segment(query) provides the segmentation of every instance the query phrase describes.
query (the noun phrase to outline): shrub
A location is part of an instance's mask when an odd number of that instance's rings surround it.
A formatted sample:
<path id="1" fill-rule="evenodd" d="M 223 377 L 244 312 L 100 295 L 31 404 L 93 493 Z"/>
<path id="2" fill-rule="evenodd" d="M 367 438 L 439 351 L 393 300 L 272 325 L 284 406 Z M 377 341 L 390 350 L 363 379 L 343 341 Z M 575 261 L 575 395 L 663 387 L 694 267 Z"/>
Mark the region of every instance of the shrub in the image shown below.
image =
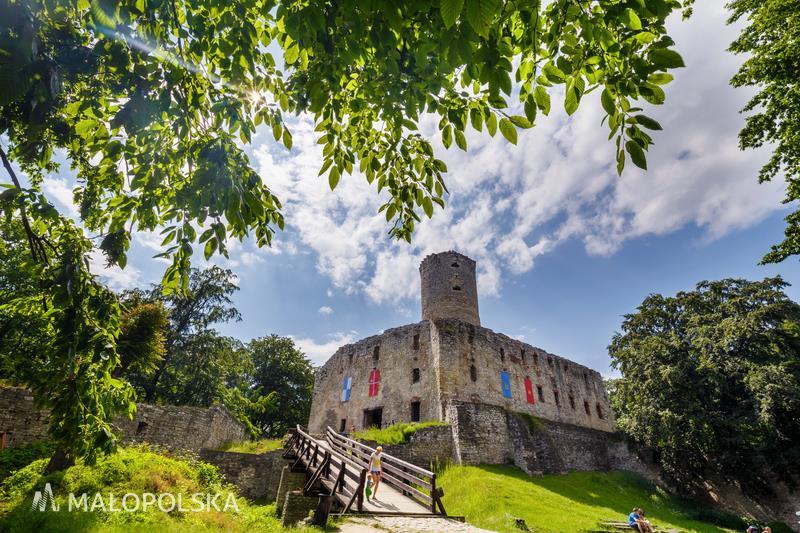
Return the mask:
<path id="1" fill-rule="evenodd" d="M 361 440 L 366 440 L 373 441 L 380 445 L 388 445 L 405 444 L 416 431 L 425 427 L 440 426 L 445 426 L 449 424 L 441 421 L 426 421 L 417 423 L 396 423 L 381 429 L 377 428 L 370 428 L 355 432 L 353 438 Z"/>
<path id="2" fill-rule="evenodd" d="M 53 443 L 46 441 L 42 441 L 34 443 L 20 446 L 0 451 L 0 482 L 15 471 L 26 466 L 32 462 L 38 459 L 49 457 L 53 454 L 55 447 Z"/>

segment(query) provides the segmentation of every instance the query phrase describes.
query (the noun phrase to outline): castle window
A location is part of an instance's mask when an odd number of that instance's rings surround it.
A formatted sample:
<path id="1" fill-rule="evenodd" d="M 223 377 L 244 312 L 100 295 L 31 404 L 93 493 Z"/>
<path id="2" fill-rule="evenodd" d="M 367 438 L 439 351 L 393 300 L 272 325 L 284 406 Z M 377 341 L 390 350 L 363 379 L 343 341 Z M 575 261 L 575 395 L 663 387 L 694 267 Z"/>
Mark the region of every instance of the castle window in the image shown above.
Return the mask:
<path id="1" fill-rule="evenodd" d="M 412 383 L 418 383 L 420 380 L 420 370 L 419 368 L 415 368 L 413 369 L 412 370 Z"/>
<path id="2" fill-rule="evenodd" d="M 529 377 L 526 377 L 524 381 L 526 396 L 527 403 L 534 404 L 534 398 L 532 386 L 532 383 Z"/>
<path id="3" fill-rule="evenodd" d="M 503 348 L 500 348 L 500 355 L 501 361 L 504 361 L 505 359 L 505 352 Z"/>
<path id="4" fill-rule="evenodd" d="M 341 402 L 345 402 L 349 401 L 350 397 L 351 388 L 352 380 L 351 378 L 346 376 L 343 381 L 341 393 Z"/>
<path id="5" fill-rule="evenodd" d="M 419 348 L 419 334 L 415 334 L 413 337 L 413 348 L 414 350 L 418 350 Z"/>
<path id="6" fill-rule="evenodd" d="M 454 285 L 452 289 L 454 291 L 461 291 L 461 287 L 458 285 Z"/>
<path id="7" fill-rule="evenodd" d="M 353 360 L 353 353 L 349 353 L 348 356 L 348 363 L 351 364 L 352 364 Z"/>
<path id="8" fill-rule="evenodd" d="M 472 382 L 476 382 L 477 380 L 477 370 L 475 366 L 476 365 L 471 365 L 470 368 L 470 378 Z"/>
<path id="9" fill-rule="evenodd" d="M 604 417 L 602 409 L 599 403 L 597 404 L 596 405 L 596 409 L 598 417 L 599 418 L 602 420 Z"/>
<path id="10" fill-rule="evenodd" d="M 586 386 L 588 387 L 589 385 L 588 379 L 588 375 L 585 371 L 583 374 L 584 381 Z"/>
<path id="11" fill-rule="evenodd" d="M 589 403 L 588 401 L 584 401 L 584 407 L 585 413 L 589 416 L 591 416 L 591 412 L 590 408 Z"/>
<path id="12" fill-rule="evenodd" d="M 541 386 L 537 386 L 537 394 L 540 402 L 544 402 L 545 400 L 543 392 L 543 388 Z"/>
<path id="13" fill-rule="evenodd" d="M 568 364 L 565 363 L 563 367 L 563 369 L 565 373 L 568 372 Z"/>
<path id="14" fill-rule="evenodd" d="M 501 385 L 502 393 L 505 398 L 512 398 L 510 379 L 510 374 L 506 371 L 501 371 Z"/>
<path id="15" fill-rule="evenodd" d="M 559 395 L 558 391 L 554 391 L 554 397 L 555 403 L 557 407 L 560 407 L 560 402 Z"/>
<path id="16" fill-rule="evenodd" d="M 573 395 L 569 395 L 569 400 L 570 406 L 572 410 L 575 410 L 575 400 Z"/>
<path id="17" fill-rule="evenodd" d="M 552 367 L 553 365 L 553 361 L 552 357 L 548 357 L 548 365 Z"/>
<path id="18" fill-rule="evenodd" d="M 147 430 L 148 424 L 147 422 L 141 421 L 137 424 L 136 435 L 138 435 L 143 433 Z"/>
<path id="19" fill-rule="evenodd" d="M 420 420 L 420 401 L 413 401 L 415 402 L 411 402 L 411 421 L 414 422 L 419 422 Z"/>
<path id="20" fill-rule="evenodd" d="M 451 267 L 455 268 L 459 268 L 459 264 L 457 262 L 453 262 L 451 265 Z"/>
<path id="21" fill-rule="evenodd" d="M 344 433 L 346 429 L 346 419 L 341 419 L 340 422 L 340 433 Z"/>
<path id="22" fill-rule="evenodd" d="M 379 360 L 380 350 L 380 346 L 378 345 L 374 347 L 373 352 L 373 361 L 376 362 Z"/>
<path id="23" fill-rule="evenodd" d="M 526 354 L 525 349 L 520 349 L 520 355 L 523 365 L 525 362 L 525 358 Z"/>
<path id="24" fill-rule="evenodd" d="M 369 391 L 368 393 L 369 397 L 373 397 L 377 396 L 379 392 L 380 378 L 380 372 L 377 368 L 373 368 L 369 376 Z"/>
<path id="25" fill-rule="evenodd" d="M 534 364 L 537 365 L 538 365 L 539 362 L 538 353 L 534 352 L 533 356 L 534 358 Z"/>

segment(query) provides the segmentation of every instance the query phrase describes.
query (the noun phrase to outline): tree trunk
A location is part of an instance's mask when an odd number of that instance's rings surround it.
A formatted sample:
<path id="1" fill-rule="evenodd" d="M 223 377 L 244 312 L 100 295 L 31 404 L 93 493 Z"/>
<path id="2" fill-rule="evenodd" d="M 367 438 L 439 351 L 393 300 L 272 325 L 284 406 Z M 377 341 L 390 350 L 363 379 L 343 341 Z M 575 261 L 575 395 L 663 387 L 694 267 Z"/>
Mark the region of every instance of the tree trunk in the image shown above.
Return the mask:
<path id="1" fill-rule="evenodd" d="M 57 447 L 45 470 L 45 474 L 50 474 L 54 472 L 63 470 L 74 465 L 74 457 L 72 452 L 61 447 Z"/>

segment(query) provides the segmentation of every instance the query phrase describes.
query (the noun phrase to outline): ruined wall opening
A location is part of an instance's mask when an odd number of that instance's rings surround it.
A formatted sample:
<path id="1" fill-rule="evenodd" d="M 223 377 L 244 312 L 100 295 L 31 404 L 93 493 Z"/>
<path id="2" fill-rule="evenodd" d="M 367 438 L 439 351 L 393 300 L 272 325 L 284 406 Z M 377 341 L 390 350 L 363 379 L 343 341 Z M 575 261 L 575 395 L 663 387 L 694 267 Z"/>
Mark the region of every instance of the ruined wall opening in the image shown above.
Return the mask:
<path id="1" fill-rule="evenodd" d="M 589 416 L 591 416 L 591 412 L 590 407 L 588 401 L 584 401 L 584 407 L 585 413 Z"/>
<path id="2" fill-rule="evenodd" d="M 339 431 L 342 433 L 344 433 L 346 429 L 346 419 L 341 419 L 340 422 L 340 427 Z"/>
<path id="3" fill-rule="evenodd" d="M 453 291 L 460 291 L 462 290 L 460 286 L 458 285 L 454 285 L 452 288 Z"/>
<path id="4" fill-rule="evenodd" d="M 604 415 L 601 407 L 599 403 L 597 403 L 596 406 L 597 415 L 601 420 L 604 419 Z"/>
<path id="5" fill-rule="evenodd" d="M 503 348 L 500 348 L 500 355 L 501 361 L 504 361 L 505 359 L 505 352 Z"/>
<path id="6" fill-rule="evenodd" d="M 418 383 L 420 380 L 420 370 L 419 368 L 415 368 L 413 369 L 412 370 L 412 383 Z"/>
<path id="7" fill-rule="evenodd" d="M 476 382 L 477 380 L 477 370 L 475 366 L 476 365 L 471 365 L 470 368 L 470 378 L 472 382 Z"/>
<path id="8" fill-rule="evenodd" d="M 560 402 L 559 393 L 558 391 L 554 391 L 554 400 L 557 407 L 560 407 Z"/>
<path id="9" fill-rule="evenodd" d="M 545 402 L 545 400 L 542 386 L 537 386 L 537 394 L 540 402 Z"/>
<path id="10" fill-rule="evenodd" d="M 452 264 L 451 262 L 451 267 L 455 268 L 459 268 L 459 263 L 455 262 L 453 262 Z"/>
<path id="11" fill-rule="evenodd" d="M 376 362 L 379 360 L 380 352 L 380 345 L 378 345 L 374 347 L 373 352 L 373 361 Z"/>
<path id="12" fill-rule="evenodd" d="M 137 426 L 135 434 L 138 435 L 145 432 L 146 431 L 148 427 L 148 423 L 143 421 L 140 421 Z"/>
<path id="13" fill-rule="evenodd" d="M 420 335 L 418 334 L 414 334 L 412 344 L 414 350 L 418 350 L 419 349 L 419 345 Z"/>
<path id="14" fill-rule="evenodd" d="M 569 400 L 570 406 L 572 410 L 575 410 L 575 400 L 573 395 L 569 395 Z"/>
<path id="15" fill-rule="evenodd" d="M 411 422 L 420 422 L 420 401 L 414 401 L 410 403 L 411 407 Z"/>

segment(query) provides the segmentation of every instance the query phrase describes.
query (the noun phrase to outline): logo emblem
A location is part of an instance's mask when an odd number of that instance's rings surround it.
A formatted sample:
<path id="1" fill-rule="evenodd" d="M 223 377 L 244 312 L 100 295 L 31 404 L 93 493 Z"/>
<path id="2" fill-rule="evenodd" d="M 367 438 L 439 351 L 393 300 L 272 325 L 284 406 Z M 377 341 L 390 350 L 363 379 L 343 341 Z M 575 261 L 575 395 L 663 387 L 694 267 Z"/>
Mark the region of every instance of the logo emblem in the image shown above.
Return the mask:
<path id="1" fill-rule="evenodd" d="M 59 507 L 55 500 L 50 483 L 49 482 L 45 484 L 44 491 L 35 491 L 31 509 L 43 512 L 49 507 L 51 511 L 58 511 Z"/>

